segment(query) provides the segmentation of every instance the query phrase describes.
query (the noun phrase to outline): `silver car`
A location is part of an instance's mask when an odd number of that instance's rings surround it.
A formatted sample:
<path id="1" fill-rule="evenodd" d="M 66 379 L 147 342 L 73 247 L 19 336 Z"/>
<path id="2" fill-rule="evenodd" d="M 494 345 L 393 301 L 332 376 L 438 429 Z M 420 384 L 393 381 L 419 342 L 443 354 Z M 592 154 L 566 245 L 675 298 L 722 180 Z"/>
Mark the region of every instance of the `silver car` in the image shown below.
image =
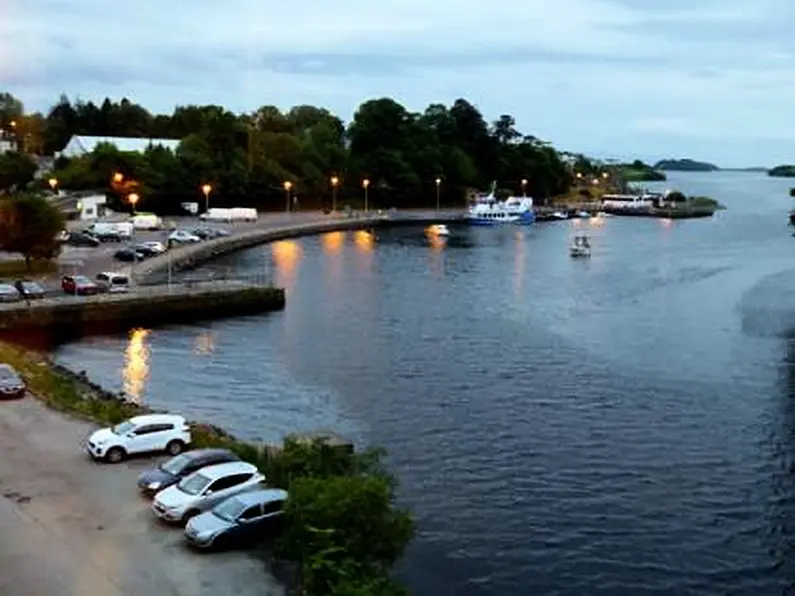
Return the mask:
<path id="1" fill-rule="evenodd" d="M 16 302 L 22 299 L 21 295 L 14 285 L 5 283 L 0 283 L 0 302 Z"/>

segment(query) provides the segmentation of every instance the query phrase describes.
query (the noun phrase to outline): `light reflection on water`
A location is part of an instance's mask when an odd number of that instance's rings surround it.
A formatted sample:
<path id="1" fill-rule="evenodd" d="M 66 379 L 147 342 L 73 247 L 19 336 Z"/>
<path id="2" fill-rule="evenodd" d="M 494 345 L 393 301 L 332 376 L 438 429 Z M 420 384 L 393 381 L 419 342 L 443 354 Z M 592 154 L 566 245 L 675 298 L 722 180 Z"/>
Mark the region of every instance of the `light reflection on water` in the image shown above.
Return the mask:
<path id="1" fill-rule="evenodd" d="M 136 403 L 141 403 L 150 368 L 149 364 L 150 352 L 147 341 L 150 331 L 146 329 L 134 329 L 129 336 L 129 341 L 125 350 L 124 364 L 122 375 L 124 393 Z"/>

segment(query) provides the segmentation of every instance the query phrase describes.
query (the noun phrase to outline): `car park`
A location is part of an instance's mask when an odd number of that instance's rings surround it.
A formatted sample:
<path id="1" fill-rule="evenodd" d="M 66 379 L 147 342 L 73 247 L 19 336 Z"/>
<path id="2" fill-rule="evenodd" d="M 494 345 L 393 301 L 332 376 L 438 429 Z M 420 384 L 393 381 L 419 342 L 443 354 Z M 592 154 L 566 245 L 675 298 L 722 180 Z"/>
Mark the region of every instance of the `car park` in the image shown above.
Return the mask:
<path id="1" fill-rule="evenodd" d="M 130 289 L 130 284 L 128 276 L 120 273 L 110 272 L 101 272 L 95 276 L 96 283 L 100 291 L 104 293 L 127 293 Z"/>
<path id="2" fill-rule="evenodd" d="M 152 512 L 163 521 L 185 523 L 193 517 L 212 508 L 222 501 L 236 494 L 262 488 L 265 478 L 256 467 L 248 463 L 240 461 L 220 464 L 207 467 L 184 478 L 178 483 L 156 494 L 152 504 Z"/>
<path id="3" fill-rule="evenodd" d="M 173 456 L 180 454 L 192 441 L 190 429 L 184 417 L 170 414 L 149 414 L 134 417 L 110 428 L 100 429 L 91 434 L 84 442 L 85 449 L 93 459 L 103 459 L 115 464 L 130 455 L 155 452 L 166 452 Z"/>
<path id="4" fill-rule="evenodd" d="M 283 517 L 284 508 L 288 495 L 287 491 L 272 488 L 241 493 L 226 499 L 210 510 L 196 516 L 188 521 L 184 530 L 185 539 L 190 545 L 204 549 L 212 549 L 231 548 L 250 545 L 270 536 L 279 531 Z"/>
<path id="5" fill-rule="evenodd" d="M 62 290 L 67 294 L 80 295 L 96 295 L 99 291 L 98 286 L 87 277 L 82 275 L 67 275 L 62 278 L 61 283 Z"/>
<path id="6" fill-rule="evenodd" d="M 5 399 L 14 398 L 19 398 L 24 396 L 26 391 L 26 386 L 24 381 L 14 368 L 9 365 L 4 363 L 0 363 L 0 397 Z"/>
<path id="7" fill-rule="evenodd" d="M 22 297 L 26 299 L 43 299 L 46 295 L 46 290 L 36 282 L 29 280 L 18 280 L 14 282 L 14 286 Z"/>
<path id="8" fill-rule="evenodd" d="M 0 301 L 5 303 L 10 302 L 17 302 L 23 299 L 21 295 L 14 285 L 6 283 L 0 283 Z"/>
<path id="9" fill-rule="evenodd" d="M 213 465 L 235 461 L 239 461 L 239 457 L 231 451 L 226 449 L 197 449 L 199 450 L 188 451 L 165 461 L 154 467 L 143 472 L 139 477 L 137 483 L 139 489 L 146 495 L 151 496 L 162 490 L 177 483 L 182 479 L 203 468 Z"/>
<path id="10" fill-rule="evenodd" d="M 168 238 L 169 242 L 174 243 L 178 243 L 182 244 L 187 243 L 196 243 L 201 241 L 201 238 L 191 233 L 184 230 L 176 230 L 170 234 Z"/>

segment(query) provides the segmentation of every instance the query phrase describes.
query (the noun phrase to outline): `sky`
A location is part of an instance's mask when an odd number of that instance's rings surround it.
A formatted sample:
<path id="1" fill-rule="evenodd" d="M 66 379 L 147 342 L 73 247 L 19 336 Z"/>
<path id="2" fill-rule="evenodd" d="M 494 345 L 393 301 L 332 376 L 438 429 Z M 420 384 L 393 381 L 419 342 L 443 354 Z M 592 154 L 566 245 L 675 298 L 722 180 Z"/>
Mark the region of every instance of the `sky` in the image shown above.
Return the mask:
<path id="1" fill-rule="evenodd" d="M 383 4 L 352 0 L 326 3 L 306 0 L 138 0 L 122 3 L 105 0 L 0 0 L 0 89 L 15 93 L 30 110 L 47 110 L 62 93 L 85 100 L 127 97 L 155 112 L 171 112 L 176 105 L 215 103 L 239 112 L 270 104 L 285 109 L 298 104 L 321 104 L 349 122 L 360 102 L 388 95 L 416 112 L 433 102 L 449 104 L 461 96 L 479 107 L 489 122 L 511 113 L 520 131 L 545 139 L 560 149 L 606 158 L 694 158 L 727 167 L 766 166 L 795 161 L 795 38 L 792 34 L 793 0 L 397 0 Z"/>

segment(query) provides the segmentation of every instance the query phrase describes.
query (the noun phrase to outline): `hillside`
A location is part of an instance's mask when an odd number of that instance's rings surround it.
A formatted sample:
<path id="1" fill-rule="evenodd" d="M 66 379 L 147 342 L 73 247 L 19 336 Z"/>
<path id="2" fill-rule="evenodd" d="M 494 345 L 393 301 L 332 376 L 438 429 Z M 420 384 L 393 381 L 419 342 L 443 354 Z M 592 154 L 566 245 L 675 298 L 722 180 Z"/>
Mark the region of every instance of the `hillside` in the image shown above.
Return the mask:
<path id="1" fill-rule="evenodd" d="M 795 165 L 779 165 L 767 171 L 769 176 L 778 177 L 795 177 Z"/>
<path id="2" fill-rule="evenodd" d="M 720 169 L 719 167 L 713 164 L 705 162 L 701 162 L 689 159 L 666 159 L 658 162 L 654 165 L 654 169 L 666 171 L 704 172 L 715 171 Z"/>
<path id="3" fill-rule="evenodd" d="M 639 160 L 636 160 L 631 163 L 625 164 L 620 164 L 618 167 L 623 178 L 626 182 L 642 182 L 663 181 L 667 180 L 665 173 L 656 168 L 649 165 Z"/>

